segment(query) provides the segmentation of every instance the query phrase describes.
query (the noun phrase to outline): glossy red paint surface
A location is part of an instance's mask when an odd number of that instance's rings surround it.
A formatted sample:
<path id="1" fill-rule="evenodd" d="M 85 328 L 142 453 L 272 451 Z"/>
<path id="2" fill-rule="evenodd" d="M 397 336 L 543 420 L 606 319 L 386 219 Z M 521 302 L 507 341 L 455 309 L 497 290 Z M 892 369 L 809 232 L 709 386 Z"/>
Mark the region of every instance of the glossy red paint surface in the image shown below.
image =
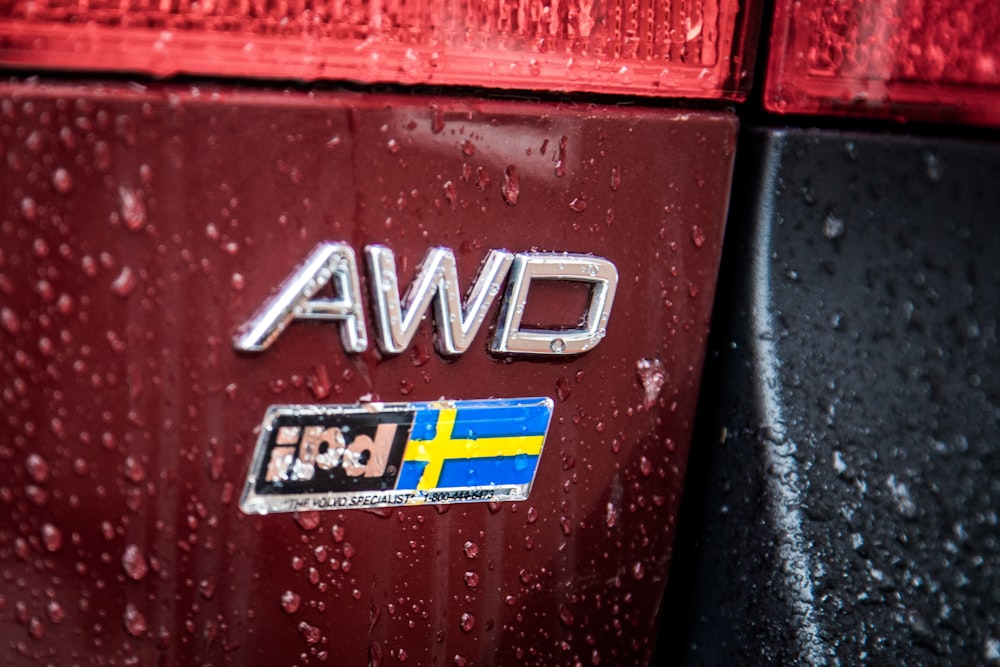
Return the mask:
<path id="1" fill-rule="evenodd" d="M 223 87 L 49 85 L 7 85 L 0 90 L 0 146 L 5 157 L 0 232 L 0 385 L 4 407 L 0 437 L 0 630 L 3 651 L 13 663 L 278 664 L 636 664 L 648 659 L 669 560 L 720 250 L 736 127 L 732 114 L 335 93 L 263 92 Z M 594 253 L 617 264 L 621 280 L 604 341 L 586 355 L 554 360 L 491 357 L 485 330 L 464 356 L 449 360 L 436 355 L 427 321 L 408 351 L 397 357 L 344 354 L 335 325 L 295 323 L 263 354 L 237 354 L 229 337 L 308 251 L 321 240 L 388 244 L 395 252 L 404 286 L 429 246 L 453 247 L 464 287 L 490 248 Z M 482 398 L 550 395 L 557 405 L 530 499 L 521 502 L 247 517 L 237 507 L 260 422 L 270 404 Z M 557 313 L 564 296 L 555 288 L 539 292 L 528 310 Z M 514 168 L 519 178 L 515 204 L 506 179 Z"/>

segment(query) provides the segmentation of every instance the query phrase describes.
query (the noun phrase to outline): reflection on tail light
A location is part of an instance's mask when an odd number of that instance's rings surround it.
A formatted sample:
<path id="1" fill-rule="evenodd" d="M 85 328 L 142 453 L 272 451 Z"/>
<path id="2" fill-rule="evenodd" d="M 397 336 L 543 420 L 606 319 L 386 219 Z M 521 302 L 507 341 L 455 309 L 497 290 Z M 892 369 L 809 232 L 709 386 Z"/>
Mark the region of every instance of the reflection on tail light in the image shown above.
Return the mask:
<path id="1" fill-rule="evenodd" d="M 15 0 L 0 8 L 0 61 L 21 66 L 136 71 L 162 76 L 181 72 L 215 75 L 486 86 L 504 88 L 607 92 L 678 97 L 741 99 L 748 85 L 746 48 L 756 12 L 733 0 L 423 0 L 412 3 L 395 0 L 203 0 Z"/>
<path id="2" fill-rule="evenodd" d="M 893 117 L 904 119 L 948 120 L 1000 125 L 1000 3 L 990 0 L 950 0 L 934 2 L 911 0 L 780 0 L 776 3 L 764 103 L 769 110 L 787 113 L 835 113 Z"/>

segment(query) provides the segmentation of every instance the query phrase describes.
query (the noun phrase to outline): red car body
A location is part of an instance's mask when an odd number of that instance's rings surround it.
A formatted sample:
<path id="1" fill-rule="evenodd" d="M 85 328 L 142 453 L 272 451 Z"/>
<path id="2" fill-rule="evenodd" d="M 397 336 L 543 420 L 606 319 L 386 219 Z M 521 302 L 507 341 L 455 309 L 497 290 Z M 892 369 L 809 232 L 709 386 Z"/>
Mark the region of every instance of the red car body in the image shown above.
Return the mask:
<path id="1" fill-rule="evenodd" d="M 13 75 L 0 89 L 0 150 L 4 155 L 0 217 L 0 517 L 0 641 L 10 664 L 645 664 L 653 660 L 698 404 L 701 376 L 714 300 L 738 143 L 737 104 L 749 90 L 762 6 L 724 2 L 618 6 L 549 3 L 498 7 L 492 24 L 467 6 L 445 12 L 429 37 L 418 30 L 432 10 L 422 6 L 161 3 L 151 6 L 14 2 L 0 17 L 0 61 Z M 240 508 L 240 491 L 254 479 L 254 452 L 269 406 L 354 406 L 547 396 L 555 405 L 528 499 L 248 514 Z M 339 322 L 291 322 L 264 350 L 247 352 L 233 338 L 319 243 L 341 243 L 361 257 L 376 244 L 393 251 L 401 291 L 416 284 L 421 262 L 434 247 L 452 251 L 464 294 L 490 250 L 602 258 L 617 269 L 617 289 L 605 328 L 585 352 L 530 355 L 491 351 L 506 296 L 500 293 L 470 347 L 461 354 L 440 354 L 430 313 L 402 353 L 345 350 Z M 921 107 L 920 57 L 887 105 L 850 82 L 899 75 L 892 67 L 870 69 L 856 52 L 837 60 L 834 46 L 796 29 L 791 4 L 777 4 L 765 101 L 767 109 L 996 123 L 989 63 L 975 59 L 971 80 L 945 68 L 937 102 Z M 573 332 L 586 323 L 593 294 L 586 281 L 540 280 L 524 305 L 523 329 Z M 864 12 L 810 5 L 825 33 L 875 40 L 891 31 L 881 23 L 865 33 Z M 807 626 L 786 652 L 758 653 L 760 659 L 830 660 Z M 372 274 L 359 272 L 368 327 L 378 326 Z M 764 457 L 773 476 L 799 479 L 810 468 Z M 784 558 L 782 539 L 746 547 Z M 753 95 L 740 112 L 754 123 L 764 118 Z M 771 506 L 800 502 L 769 487 Z M 674 595 L 665 615 L 672 623 L 685 614 Z M 916 29 L 892 53 L 914 53 Z M 753 386 L 778 385 L 782 378 L 763 372 Z M 754 515 L 732 535 L 754 533 Z"/>

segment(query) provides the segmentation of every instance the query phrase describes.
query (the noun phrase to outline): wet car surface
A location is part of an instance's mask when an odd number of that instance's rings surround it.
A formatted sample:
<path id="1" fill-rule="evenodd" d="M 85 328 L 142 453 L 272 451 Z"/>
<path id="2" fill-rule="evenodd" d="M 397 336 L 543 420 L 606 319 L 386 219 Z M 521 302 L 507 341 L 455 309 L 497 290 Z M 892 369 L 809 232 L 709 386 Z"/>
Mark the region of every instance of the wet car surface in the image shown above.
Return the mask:
<path id="1" fill-rule="evenodd" d="M 0 399 L 0 635 L 6 664 L 868 664 L 1000 664 L 996 340 L 997 78 L 991 34 L 1000 16 L 988 3 L 951 3 L 947 8 L 854 2 L 449 4 L 49 2 L 0 9 L 0 61 L 10 75 L 0 91 Z M 529 404 L 550 411 L 542 422 L 509 411 Z M 459 434 L 472 409 L 491 415 Z"/>

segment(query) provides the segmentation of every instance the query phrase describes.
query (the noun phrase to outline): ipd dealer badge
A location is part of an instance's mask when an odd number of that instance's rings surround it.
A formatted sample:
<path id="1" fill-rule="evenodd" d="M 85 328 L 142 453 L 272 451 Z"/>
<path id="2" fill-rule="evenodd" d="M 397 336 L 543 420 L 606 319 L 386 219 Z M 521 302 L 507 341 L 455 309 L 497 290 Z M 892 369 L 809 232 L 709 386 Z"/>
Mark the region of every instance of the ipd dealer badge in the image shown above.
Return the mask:
<path id="1" fill-rule="evenodd" d="M 464 502 L 523 500 L 529 496 L 551 417 L 554 402 L 547 397 L 413 403 L 375 403 L 348 406 L 304 405 L 271 406 L 266 413 L 240 506 L 248 514 L 310 510 L 386 507 Z"/>

